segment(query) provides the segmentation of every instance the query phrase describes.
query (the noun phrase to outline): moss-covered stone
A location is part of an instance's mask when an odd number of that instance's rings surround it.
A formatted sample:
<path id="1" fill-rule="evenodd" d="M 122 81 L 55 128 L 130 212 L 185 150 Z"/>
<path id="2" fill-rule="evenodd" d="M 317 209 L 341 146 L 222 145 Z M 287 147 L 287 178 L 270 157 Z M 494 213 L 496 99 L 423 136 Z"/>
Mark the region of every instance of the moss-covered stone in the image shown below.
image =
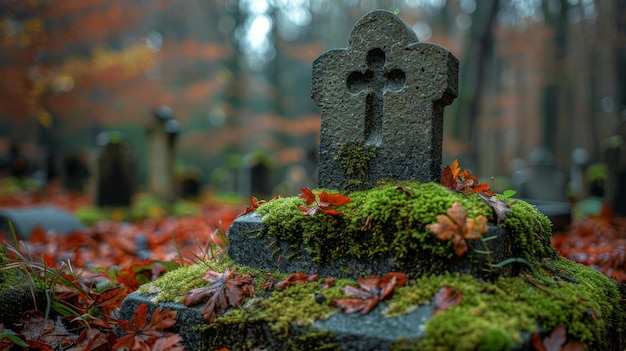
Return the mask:
<path id="1" fill-rule="evenodd" d="M 256 214 L 262 217 L 263 228 L 250 233 L 250 237 L 263 238 L 265 244 L 273 247 L 273 255 L 282 260 L 296 259 L 304 257 L 303 253 L 312 256 L 312 261 L 321 265 L 342 260 L 360 260 L 364 261 L 391 260 L 394 270 L 401 270 L 417 276 L 435 272 L 441 272 L 470 264 L 497 263 L 507 258 L 518 257 L 530 261 L 555 256 L 556 252 L 549 244 L 551 225 L 548 219 L 531 205 L 519 200 L 501 199 L 510 202 L 511 210 L 501 225 L 507 233 L 498 238 L 499 244 L 495 246 L 487 241 L 476 240 L 472 245 L 477 250 L 471 250 L 466 257 L 459 259 L 455 254 L 450 241 L 442 241 L 427 228 L 428 224 L 437 222 L 437 215 L 444 215 L 454 202 L 459 202 L 467 210 L 468 218 L 486 216 L 495 228 L 496 216 L 494 210 L 483 202 L 477 194 L 464 195 L 450 192 L 439 184 L 410 181 L 398 182 L 380 182 L 375 188 L 346 194 L 354 201 L 338 208 L 344 215 L 331 216 L 320 213 L 313 216 L 305 216 L 297 207 L 304 205 L 303 200 L 295 196 L 277 199 L 261 205 Z"/>
<path id="2" fill-rule="evenodd" d="M 47 308 L 47 301 L 44 289 L 35 282 L 30 280 L 23 272 L 16 268 L 11 268 L 3 267 L 0 261 L 0 324 L 4 324 L 7 329 L 14 329 L 19 322 L 24 311 L 37 309 L 44 310 Z"/>
<path id="3" fill-rule="evenodd" d="M 231 227 L 228 252 L 239 256 L 222 256 L 198 265 L 180 268 L 139 289 L 140 294 L 150 294 L 151 303 L 181 302 L 188 290 L 207 284 L 202 279 L 207 269 L 222 271 L 237 265 L 237 271 L 255 276 L 255 294 L 245 299 L 242 308 L 232 309 L 209 325 L 196 325 L 185 329 L 190 340 L 201 340 L 202 349 L 210 350 L 225 347 L 238 350 L 269 349 L 300 350 L 378 349 L 389 350 L 532 350 L 531 335 L 536 333 L 543 338 L 560 325 L 566 328 L 569 341 L 582 342 L 591 350 L 623 350 L 626 345 L 626 289 L 620 290 L 619 284 L 594 270 L 559 257 L 550 245 L 551 222 L 531 205 L 519 200 L 501 199 L 509 202 L 511 210 L 499 226 L 494 211 L 475 194 L 465 195 L 452 193 L 436 183 L 400 182 L 384 182 L 372 189 L 348 194 L 353 202 L 336 209 L 344 213 L 340 217 L 321 214 L 306 216 L 297 208 L 305 203 L 297 196 L 277 199 L 260 206 L 256 212 L 239 218 Z M 367 315 L 345 314 L 330 304 L 333 299 L 345 297 L 343 287 L 357 284 L 356 278 L 372 271 L 382 275 L 384 266 L 410 273 L 408 286 L 397 287 L 392 295 Z M 425 226 L 436 221 L 455 201 L 461 203 L 470 218 L 485 216 L 490 222 L 490 237 L 468 242 L 469 250 L 464 257 L 456 256 L 449 242 L 440 240 Z M 325 288 L 322 280 L 289 287 L 281 291 L 262 289 L 262 283 L 268 276 L 277 282 L 300 268 L 309 273 L 328 272 L 327 267 L 333 265 L 351 270 L 347 273 L 339 269 L 335 277 L 353 277 L 349 279 L 336 279 L 334 287 Z M 446 310 L 435 313 L 434 295 L 445 286 L 457 288 L 463 296 L 462 301 Z M 476 274 L 478 270 L 463 270 L 464 265 L 476 266 L 486 274 Z M 263 268 L 265 261 L 252 259 L 260 257 L 272 262 L 271 269 Z M 242 254 L 242 240 L 249 250 Z M 394 261 L 388 266 L 376 264 Z M 255 263 L 249 267 L 243 261 Z M 197 315 L 189 320 L 202 319 Z"/>
<path id="4" fill-rule="evenodd" d="M 367 189 L 371 187 L 369 176 L 369 162 L 376 157 L 376 147 L 366 147 L 362 141 L 360 142 L 345 142 L 340 144 L 338 153 L 335 157 L 342 169 L 343 175 L 343 179 L 340 188 L 350 191 L 354 191 Z"/>
<path id="5" fill-rule="evenodd" d="M 537 268 L 537 274 L 555 280 L 555 284 L 545 283 L 533 274 L 524 274 L 518 277 L 501 277 L 491 282 L 484 281 L 469 275 L 449 273 L 422 277 L 404 287 L 396 288 L 393 295 L 368 315 L 346 315 L 330 305 L 332 299 L 345 297 L 343 286 L 357 284 L 355 280 L 337 279 L 333 287 L 325 289 L 323 280 L 289 287 L 281 291 L 263 291 L 259 285 L 268 273 L 281 280 L 287 275 L 274 272 L 262 272 L 238 265 L 238 271 L 255 271 L 255 296 L 245 299 L 243 308 L 231 310 L 211 324 L 194 326 L 206 350 L 223 347 L 240 350 L 260 348 L 295 350 L 331 350 L 346 349 L 346 345 L 356 346 L 360 337 L 381 340 L 382 349 L 399 350 L 524 350 L 531 349 L 530 335 L 535 332 L 545 338 L 556 326 L 564 326 L 568 333 L 568 340 L 582 342 L 591 350 L 623 350 L 626 345 L 626 306 L 619 302 L 626 297 L 615 282 L 598 272 L 562 258 L 544 261 Z M 423 328 L 424 332 L 420 338 L 399 338 L 393 342 L 383 342 L 391 332 L 386 329 L 402 323 L 418 310 L 433 305 L 433 296 L 444 286 L 455 287 L 464 297 L 459 304 L 426 319 L 423 325 L 413 325 L 416 330 Z M 179 281 L 200 281 L 207 268 L 217 270 L 232 263 L 226 256 L 222 260 L 181 268 L 139 289 L 143 293 L 161 293 L 152 296 L 152 301 L 180 300 L 184 294 Z M 336 328 L 337 324 L 323 322 L 340 317 L 354 331 L 354 335 Z M 163 288 L 178 288 L 176 295 L 164 294 Z M 367 336 L 359 334 L 359 329 L 370 328 Z M 429 316 L 435 308 L 428 309 Z"/>

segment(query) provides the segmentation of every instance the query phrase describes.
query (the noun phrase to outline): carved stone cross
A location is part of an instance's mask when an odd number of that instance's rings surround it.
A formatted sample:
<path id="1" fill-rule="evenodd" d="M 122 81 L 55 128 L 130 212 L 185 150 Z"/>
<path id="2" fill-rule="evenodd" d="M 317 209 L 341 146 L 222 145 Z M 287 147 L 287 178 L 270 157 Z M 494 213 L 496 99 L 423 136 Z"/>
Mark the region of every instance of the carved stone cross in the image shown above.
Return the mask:
<path id="1" fill-rule="evenodd" d="M 419 43 L 415 34 L 400 18 L 388 11 L 377 10 L 368 13 L 359 20 L 351 32 L 347 48 L 330 50 L 324 53 L 313 62 L 312 87 L 312 98 L 321 108 L 321 129 L 318 185 L 325 188 L 344 189 L 352 187 L 363 188 L 371 187 L 378 181 L 384 179 L 439 181 L 441 169 L 441 148 L 443 132 L 443 108 L 452 102 L 457 95 L 458 73 L 458 60 L 447 50 L 435 44 Z"/>

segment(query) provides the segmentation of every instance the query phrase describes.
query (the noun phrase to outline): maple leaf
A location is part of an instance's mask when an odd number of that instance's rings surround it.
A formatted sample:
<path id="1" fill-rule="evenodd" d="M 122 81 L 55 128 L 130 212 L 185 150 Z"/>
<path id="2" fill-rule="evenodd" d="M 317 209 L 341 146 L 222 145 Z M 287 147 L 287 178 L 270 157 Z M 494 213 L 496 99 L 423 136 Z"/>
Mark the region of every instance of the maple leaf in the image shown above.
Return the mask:
<path id="1" fill-rule="evenodd" d="M 454 191 L 466 194 L 483 192 L 490 195 L 494 195 L 490 190 L 487 182 L 479 183 L 477 175 L 472 174 L 466 169 L 461 170 L 459 166 L 458 160 L 455 159 L 451 164 L 445 167 L 442 172 L 442 185 L 448 189 Z"/>
<path id="2" fill-rule="evenodd" d="M 489 195 L 483 192 L 477 193 L 483 201 L 489 206 L 492 207 L 496 214 L 498 225 L 505 219 L 507 214 L 512 211 L 508 203 L 499 199 L 494 195 Z"/>
<path id="3" fill-rule="evenodd" d="M 497 198 L 491 190 L 486 182 L 479 183 L 478 178 L 465 169 L 461 170 L 459 166 L 458 160 L 454 160 L 450 165 L 445 167 L 442 172 L 442 185 L 450 190 L 464 194 L 477 193 L 484 202 L 489 206 L 493 208 L 498 219 L 498 224 L 500 224 L 511 210 L 508 203 Z"/>
<path id="4" fill-rule="evenodd" d="M 63 351 L 98 351 L 111 350 L 115 342 L 115 334 L 111 333 L 104 335 L 99 331 L 95 329 L 86 329 L 81 332 L 76 341 L 74 346 Z"/>
<path id="5" fill-rule="evenodd" d="M 302 193 L 298 196 L 305 201 L 306 205 L 314 205 L 310 207 L 300 206 L 297 208 L 305 213 L 305 215 L 315 215 L 318 211 L 333 216 L 341 215 L 343 213 L 329 206 L 341 206 L 351 202 L 353 200 L 348 197 L 340 194 L 330 194 L 320 190 L 318 193 L 319 200 L 317 200 L 315 194 L 308 188 L 301 188 Z"/>
<path id="6" fill-rule="evenodd" d="M 252 196 L 251 199 L 251 205 L 246 207 L 245 211 L 242 213 L 236 216 L 238 217 L 255 211 L 259 208 L 258 207 L 268 202 L 269 201 L 263 200 L 258 200 L 256 197 Z M 268 200 L 270 201 L 277 199 L 282 197 L 280 195 L 276 195 L 272 199 Z"/>
<path id="7" fill-rule="evenodd" d="M 159 351 L 184 351 L 183 340 L 182 336 L 178 334 L 173 334 L 168 336 L 162 337 L 157 339 L 152 347 L 152 350 Z"/>
<path id="8" fill-rule="evenodd" d="M 586 349 L 583 343 L 573 341 L 566 344 L 567 334 L 566 330 L 564 326 L 557 326 L 551 333 L 551 334 L 542 341 L 537 333 L 533 333 L 531 338 L 533 346 L 537 351 L 583 351 Z"/>
<path id="9" fill-rule="evenodd" d="M 173 326 L 176 322 L 176 316 L 177 312 L 169 309 L 162 310 L 161 306 L 157 307 L 152 314 L 149 322 L 147 322 L 148 308 L 146 304 L 142 303 L 137 309 L 131 321 L 123 320 L 118 320 L 119 325 L 123 333 L 127 335 L 119 339 L 112 348 L 115 350 L 151 350 L 151 345 L 159 338 L 172 336 L 176 334 L 164 330 Z"/>
<path id="10" fill-rule="evenodd" d="M 223 314 L 229 306 L 237 308 L 241 307 L 244 296 L 251 296 L 254 292 L 254 280 L 251 276 L 236 273 L 236 267 L 232 270 L 226 269 L 223 274 L 212 270 L 208 270 L 203 279 L 211 284 L 206 287 L 191 290 L 186 296 L 183 303 L 187 306 L 196 304 L 208 296 L 209 300 L 201 311 L 205 322 L 209 324 L 215 321 L 218 315 Z"/>
<path id="11" fill-rule="evenodd" d="M 343 291 L 350 298 L 334 299 L 331 302 L 331 306 L 340 307 L 344 313 L 354 313 L 359 311 L 363 314 L 367 314 L 377 306 L 379 302 L 383 300 L 392 293 L 395 286 L 401 286 L 406 285 L 407 277 L 404 273 L 396 272 L 388 272 L 384 277 L 376 276 L 360 277 L 357 281 L 359 288 L 348 285 L 344 287 Z"/>
<path id="12" fill-rule="evenodd" d="M 456 188 L 456 180 L 460 171 L 458 160 L 455 159 L 451 164 L 445 167 L 442 172 L 442 185 L 447 188 L 452 190 Z"/>
<path id="13" fill-rule="evenodd" d="M 23 313 L 20 319 L 21 324 L 23 328 L 21 332 L 31 349 L 53 350 L 53 345 L 59 345 L 64 347 L 68 347 L 74 343 L 73 335 L 67 331 L 60 318 L 55 321 L 51 319 L 46 319 L 44 312 L 37 310 L 28 310 Z"/>
<path id="14" fill-rule="evenodd" d="M 462 301 L 463 296 L 459 290 L 449 286 L 444 286 L 438 290 L 434 297 L 434 301 L 437 306 L 432 315 L 445 311 L 451 307 L 458 304 Z"/>
<path id="15" fill-rule="evenodd" d="M 294 273 L 289 276 L 285 279 L 277 284 L 276 287 L 277 290 L 282 290 L 288 286 L 291 286 L 315 281 L 319 278 L 319 274 L 308 275 L 308 274 L 301 272 L 297 272 L 299 273 Z"/>
<path id="16" fill-rule="evenodd" d="M 456 202 L 447 211 L 447 215 L 437 215 L 438 223 L 428 224 L 427 228 L 436 235 L 441 240 L 451 240 L 455 254 L 461 257 L 467 250 L 467 246 L 466 239 L 477 239 L 481 238 L 482 234 L 487 231 L 487 218 L 481 215 L 475 219 L 467 218 L 467 213 L 460 203 Z"/>

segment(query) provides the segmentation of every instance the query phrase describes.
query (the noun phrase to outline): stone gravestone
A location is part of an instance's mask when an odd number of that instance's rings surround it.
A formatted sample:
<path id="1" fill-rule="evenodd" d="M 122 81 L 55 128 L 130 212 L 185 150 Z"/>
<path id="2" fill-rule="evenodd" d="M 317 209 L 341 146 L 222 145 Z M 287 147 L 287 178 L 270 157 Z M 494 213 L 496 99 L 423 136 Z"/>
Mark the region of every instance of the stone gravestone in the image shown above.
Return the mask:
<path id="1" fill-rule="evenodd" d="M 313 62 L 312 97 L 322 108 L 322 115 L 318 183 L 319 187 L 354 190 L 369 187 L 383 179 L 431 181 L 440 181 L 443 108 L 456 97 L 458 69 L 458 60 L 446 50 L 434 44 L 419 43 L 415 34 L 400 18 L 388 11 L 373 11 L 361 17 L 351 32 L 348 48 L 327 51 Z M 263 244 L 250 239 L 248 233 L 262 227 L 259 216 L 253 215 L 239 217 L 230 227 L 228 253 L 236 262 L 264 269 L 286 272 L 304 272 L 337 277 L 344 276 L 354 278 L 364 274 L 380 274 L 399 269 L 390 258 L 376 261 L 348 259 L 315 264 L 305 251 L 300 260 L 276 260 L 271 253 L 276 247 L 263 250 Z M 367 165 L 346 170 L 345 163 L 366 160 Z"/>
<path id="2" fill-rule="evenodd" d="M 456 98 L 458 81 L 458 61 L 449 51 L 435 44 L 420 43 L 415 33 L 392 13 L 384 11 L 374 11 L 365 15 L 352 30 L 347 48 L 327 51 L 313 62 L 312 98 L 321 108 L 321 128 L 318 179 L 318 186 L 333 189 L 366 188 L 385 178 L 401 180 L 439 181 L 441 173 L 443 122 L 443 108 Z M 351 165 L 355 158 L 364 158 L 365 164 Z"/>
<path id="3" fill-rule="evenodd" d="M 519 170 L 512 175 L 512 185 L 517 192 L 516 197 L 533 204 L 553 222 L 555 232 L 565 230 L 571 222 L 571 206 L 568 200 L 567 193 L 567 175 L 555 167 L 554 158 L 553 153 L 547 148 L 543 146 L 539 146 L 532 150 L 528 157 L 530 168 Z"/>
<path id="4" fill-rule="evenodd" d="M 450 350 L 470 339 L 465 335 L 454 332 L 470 324 L 483 331 L 485 337 L 477 341 L 479 349 L 502 350 L 506 349 L 531 350 L 530 332 L 520 335 L 515 341 L 509 338 L 490 317 L 487 304 L 492 302 L 498 289 L 486 288 L 486 282 L 481 279 L 485 274 L 484 252 L 490 252 L 492 261 L 501 263 L 519 253 L 510 250 L 520 250 L 511 243 L 517 236 L 539 237 L 540 234 L 528 231 L 505 233 L 502 226 L 489 225 L 489 231 L 483 235 L 489 240 L 473 239 L 485 245 L 469 248 L 467 257 L 454 257 L 448 261 L 451 265 L 437 265 L 428 254 L 421 255 L 410 252 L 414 264 L 428 268 L 419 272 L 406 266 L 400 267 L 395 266 L 394 257 L 366 257 L 362 259 L 346 256 L 320 263 L 304 250 L 295 247 L 296 254 L 291 257 L 278 258 L 272 253 L 278 250 L 284 253 L 294 252 L 293 244 L 274 236 L 263 238 L 264 226 L 259 210 L 236 218 L 229 229 L 227 254 L 241 270 L 251 267 L 262 271 L 247 274 L 246 279 L 254 277 L 256 281 L 263 279 L 261 290 L 276 272 L 317 274 L 321 277 L 347 278 L 354 279 L 372 274 L 381 275 L 395 271 L 405 272 L 411 279 L 420 279 L 447 271 L 474 276 L 462 283 L 465 305 L 480 301 L 470 313 L 460 318 L 456 315 L 442 314 L 433 317 L 437 303 L 411 303 L 406 313 L 396 316 L 385 315 L 386 300 L 366 314 L 348 314 L 335 311 L 316 314 L 317 306 L 333 306 L 323 294 L 323 284 L 336 284 L 320 281 L 303 283 L 310 286 L 312 290 L 290 287 L 281 292 L 279 288 L 259 293 L 236 309 L 230 309 L 205 327 L 197 327 L 203 322 L 200 313 L 203 304 L 186 307 L 170 300 L 157 302 L 159 290 L 168 290 L 173 285 L 179 286 L 186 278 L 175 274 L 186 270 L 182 267 L 170 276 L 163 277 L 161 288 L 149 284 L 143 293 L 133 293 L 125 299 L 120 311 L 120 318 L 130 320 L 138 306 L 145 303 L 152 312 L 156 307 L 176 309 L 178 315 L 174 331 L 182 334 L 187 349 L 208 350 L 223 348 L 249 350 L 261 349 L 282 350 L 371 350 L 416 349 L 415 344 L 432 332 L 427 323 L 435 319 L 450 322 L 444 327 L 446 335 L 428 349 Z M 417 44 L 417 40 L 401 19 L 387 11 L 375 11 L 367 14 L 357 23 L 350 37 L 351 46 L 361 43 L 360 57 L 365 60 L 362 70 L 344 68 L 342 63 L 353 60 L 335 50 L 325 53 L 317 61 L 313 79 L 314 99 L 323 106 L 322 126 L 323 142 L 319 156 L 326 159 L 325 171 L 320 171 L 320 186 L 340 188 L 355 184 L 354 180 L 370 185 L 378 179 L 393 177 L 400 179 L 417 179 L 426 182 L 440 179 L 440 170 L 431 169 L 441 156 L 428 154 L 434 149 L 440 148 L 442 132 L 428 116 L 434 119 L 441 118 L 442 103 L 449 103 L 450 96 L 441 92 L 442 84 L 433 84 L 432 88 L 440 93 L 431 93 L 414 85 L 415 64 L 421 70 L 418 62 L 402 61 L 408 66 L 392 65 L 400 60 L 394 56 L 406 57 Z M 274 200 L 274 211 L 288 213 L 276 227 L 284 228 L 301 239 L 300 244 L 306 241 L 303 222 L 313 223 L 313 228 L 322 230 L 311 235 L 319 235 L 324 241 L 322 222 L 331 226 L 349 226 L 353 217 L 345 220 L 307 216 L 296 210 L 298 224 L 289 223 L 298 199 L 287 198 Z M 356 177 L 352 177 L 356 173 L 334 171 L 329 163 L 342 155 L 342 146 L 346 142 L 370 161 L 367 167 L 361 167 Z M 426 72 L 444 62 L 445 66 L 452 64 L 451 72 L 456 70 L 456 60 L 444 50 L 435 46 L 425 45 L 424 51 L 440 59 L 434 59 L 426 54 L 415 56 L 429 62 Z M 395 121 L 399 124 L 425 130 L 418 133 L 413 133 L 410 137 L 422 136 L 428 138 L 418 146 L 412 141 L 394 139 L 393 126 L 386 125 Z M 342 92 L 335 92 L 343 98 L 334 97 L 333 92 L 324 92 L 331 87 L 340 90 L 353 89 L 354 99 L 361 94 L 360 99 L 362 106 L 350 101 L 345 102 L 354 110 L 355 115 L 350 115 L 349 110 L 330 105 L 321 95 L 327 96 L 336 104 L 344 104 L 342 99 L 351 100 Z M 408 164 L 401 169 L 388 163 L 389 171 L 383 169 L 386 160 L 378 157 L 392 157 L 405 152 L 418 165 Z M 384 188 L 393 191 L 393 201 L 400 195 L 415 199 L 410 191 L 393 183 L 367 191 L 368 196 Z M 437 202 L 441 199 L 433 193 L 441 190 L 442 197 L 453 196 L 448 190 L 432 183 L 422 184 L 405 182 L 417 186 L 432 186 L 433 192 L 424 191 Z M 316 75 L 329 75 L 319 65 L 327 65 L 337 76 L 344 75 L 338 82 L 328 76 L 329 82 L 321 83 Z M 546 219 L 533 209 L 534 217 L 526 217 L 525 222 L 538 222 L 546 228 L 550 227 Z M 472 303 L 467 284 L 477 284 L 476 290 L 482 295 Z M 350 83 L 359 80 L 362 86 L 370 85 L 369 92 L 359 93 L 357 88 L 350 88 Z M 403 88 L 409 87 L 413 95 L 423 94 L 431 99 L 411 98 L 410 94 L 402 95 Z M 362 218 L 366 225 L 356 224 L 363 235 L 356 237 L 366 240 L 368 221 Z M 448 76 L 449 71 L 442 67 L 441 75 L 450 79 L 444 86 L 456 86 L 456 81 Z M 534 290 L 533 286 L 518 277 L 522 291 Z M 382 107 L 394 106 L 400 112 L 396 115 L 385 113 Z M 401 94 L 403 102 L 411 107 L 403 106 L 387 94 Z M 504 272 L 504 276 L 516 276 L 520 269 L 510 269 L 511 265 L 506 265 L 508 272 Z M 223 289 L 224 280 L 208 285 L 209 289 Z M 384 199 L 392 196 L 388 193 L 375 205 L 388 210 Z M 409 137 L 409 131 L 396 129 L 400 137 Z M 518 292 L 510 292 L 507 286 L 502 296 L 516 296 Z M 539 293 L 534 296 L 550 296 L 557 291 L 556 287 L 547 294 Z M 348 249 L 328 244 L 327 250 Z M 529 301 L 524 300 L 524 309 L 535 302 L 534 298 Z M 214 293 L 206 306 L 217 303 Z M 358 207 L 375 200 L 366 197 Z M 334 122 L 329 111 L 339 111 Z M 391 77 L 392 83 L 383 83 L 385 75 Z M 411 229 L 406 221 L 399 230 Z M 199 272 L 204 275 L 207 268 L 201 264 Z M 417 153 L 408 154 L 409 143 Z M 390 50 L 402 42 L 403 49 Z M 369 288 L 371 293 L 378 294 L 378 288 Z M 543 238 L 543 245 L 549 245 L 549 238 Z M 617 328 L 612 328 L 610 338 L 616 334 Z M 487 311 L 483 314 L 482 308 L 479 304 L 486 305 Z M 408 113 L 412 109 L 419 109 L 417 114 Z M 392 233 L 392 238 L 399 238 L 400 233 Z M 417 281 L 414 289 L 423 289 Z M 447 340 L 448 348 L 439 347 Z M 336 162 L 335 167 L 340 168 L 340 162 Z M 421 106 L 415 100 L 425 102 Z M 504 318 L 512 318 L 506 312 Z M 272 316 L 277 308 L 277 317 Z M 357 138 L 350 141 L 347 136 Z M 330 128 L 335 134 L 323 128 Z M 420 226 L 426 222 L 413 224 Z M 231 267 L 231 273 L 237 268 Z M 622 342 L 622 337 L 615 345 Z M 391 63 L 388 68 L 385 62 Z"/>
<path id="5" fill-rule="evenodd" d="M 74 151 L 69 153 L 62 159 L 61 170 L 61 182 L 64 189 L 82 193 L 85 189 L 85 185 L 89 177 L 89 170 L 85 155 L 79 151 Z"/>
<path id="6" fill-rule="evenodd" d="M 166 106 L 160 106 L 155 111 L 153 123 L 147 130 L 149 147 L 148 182 L 149 192 L 159 198 L 169 202 L 176 200 L 178 196 L 175 174 L 175 150 L 176 140 L 180 129 L 178 121 L 173 117 L 173 113 L 170 107 Z"/>
<path id="7" fill-rule="evenodd" d="M 98 143 L 100 147 L 96 168 L 94 183 L 95 185 L 95 193 L 94 198 L 96 206 L 103 207 L 129 207 L 135 190 L 135 163 L 134 156 L 130 147 L 126 142 L 122 140 L 120 134 L 113 132 L 103 132 L 98 137 Z"/>
<path id="8" fill-rule="evenodd" d="M 607 167 L 607 173 L 605 198 L 611 205 L 615 215 L 620 216 L 626 216 L 626 201 L 623 200 L 626 198 L 626 120 L 617 128 L 616 134 L 603 141 L 603 157 Z"/>
<path id="9" fill-rule="evenodd" d="M 5 238 L 10 239 L 14 233 L 21 239 L 29 239 L 34 229 L 40 227 L 44 232 L 51 231 L 62 233 L 70 233 L 84 228 L 83 224 L 69 212 L 63 209 L 51 206 L 29 206 L 27 207 L 4 207 L 0 208 L 0 238 L 4 236 Z"/>

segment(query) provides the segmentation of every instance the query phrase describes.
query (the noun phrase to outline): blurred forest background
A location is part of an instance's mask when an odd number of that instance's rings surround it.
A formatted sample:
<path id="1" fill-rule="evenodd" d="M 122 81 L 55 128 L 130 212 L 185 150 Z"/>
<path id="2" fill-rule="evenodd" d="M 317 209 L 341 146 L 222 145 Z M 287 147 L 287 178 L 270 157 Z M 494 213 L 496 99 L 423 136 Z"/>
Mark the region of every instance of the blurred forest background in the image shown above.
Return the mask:
<path id="1" fill-rule="evenodd" d="M 107 130 L 119 131 L 136 152 L 140 182 L 146 180 L 146 130 L 158 105 L 169 105 L 181 125 L 177 148 L 180 169 L 199 170 L 203 183 L 214 189 L 237 192 L 236 170 L 262 163 L 273 171 L 274 193 L 294 194 L 299 187 L 316 185 L 316 158 L 320 124 L 319 109 L 310 98 L 311 62 L 325 50 L 346 47 L 352 25 L 366 12 L 378 8 L 399 10 L 399 16 L 413 28 L 420 40 L 442 45 L 460 59 L 459 97 L 445 111 L 444 162 L 455 158 L 479 176 L 507 178 L 537 146 L 545 146 L 553 153 L 555 166 L 566 173 L 571 165 L 571 153 L 576 147 L 588 150 L 588 164 L 603 161 L 602 142 L 614 134 L 626 117 L 626 0 L 607 0 L 205 0 L 0 0 L 0 155 L 7 154 L 12 140 L 20 141 L 23 152 L 43 169 L 74 150 L 83 150 L 87 159 L 95 157 L 97 134 Z"/>

